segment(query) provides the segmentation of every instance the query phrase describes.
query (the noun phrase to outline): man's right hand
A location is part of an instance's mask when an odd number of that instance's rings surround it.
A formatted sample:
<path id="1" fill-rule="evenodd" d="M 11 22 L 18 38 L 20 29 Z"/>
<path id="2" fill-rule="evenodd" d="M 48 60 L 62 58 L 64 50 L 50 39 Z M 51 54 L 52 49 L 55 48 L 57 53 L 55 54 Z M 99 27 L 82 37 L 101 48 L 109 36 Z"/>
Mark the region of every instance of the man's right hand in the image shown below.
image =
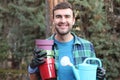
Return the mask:
<path id="1" fill-rule="evenodd" d="M 45 59 L 47 55 L 47 52 L 45 50 L 37 48 L 35 48 L 33 53 L 34 55 L 32 60 L 30 64 L 31 69 L 32 68 L 35 68 L 44 63 L 45 63 Z"/>

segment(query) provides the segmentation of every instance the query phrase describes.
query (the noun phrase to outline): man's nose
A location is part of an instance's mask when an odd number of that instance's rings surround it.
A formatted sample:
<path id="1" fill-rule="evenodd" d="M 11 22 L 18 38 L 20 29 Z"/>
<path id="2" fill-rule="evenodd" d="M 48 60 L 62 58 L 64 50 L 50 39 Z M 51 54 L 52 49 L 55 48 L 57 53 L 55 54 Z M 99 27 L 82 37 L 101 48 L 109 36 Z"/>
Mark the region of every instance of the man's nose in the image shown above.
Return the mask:
<path id="1" fill-rule="evenodd" d="M 64 17 L 62 17 L 61 20 L 61 22 L 64 22 L 62 23 L 66 22 L 66 18 Z"/>

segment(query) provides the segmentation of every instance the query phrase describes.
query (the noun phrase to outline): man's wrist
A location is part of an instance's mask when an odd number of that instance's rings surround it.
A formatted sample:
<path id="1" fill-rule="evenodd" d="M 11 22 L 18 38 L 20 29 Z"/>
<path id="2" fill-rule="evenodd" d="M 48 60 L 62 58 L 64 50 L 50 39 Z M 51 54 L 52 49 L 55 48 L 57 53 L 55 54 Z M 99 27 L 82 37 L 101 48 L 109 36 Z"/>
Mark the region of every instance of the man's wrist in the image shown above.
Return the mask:
<path id="1" fill-rule="evenodd" d="M 32 68 L 31 69 L 30 64 L 28 67 L 28 71 L 31 75 L 31 73 L 35 73 L 39 72 L 38 67 Z"/>

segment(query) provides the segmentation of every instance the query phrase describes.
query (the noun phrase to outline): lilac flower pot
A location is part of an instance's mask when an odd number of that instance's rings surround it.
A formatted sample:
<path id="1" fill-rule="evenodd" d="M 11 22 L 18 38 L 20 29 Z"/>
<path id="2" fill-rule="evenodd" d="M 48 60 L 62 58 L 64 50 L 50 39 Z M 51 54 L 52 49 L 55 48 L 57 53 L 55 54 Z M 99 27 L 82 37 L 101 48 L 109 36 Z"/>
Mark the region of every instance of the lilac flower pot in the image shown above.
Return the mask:
<path id="1" fill-rule="evenodd" d="M 54 43 L 54 41 L 52 40 L 48 40 L 36 39 L 35 42 L 36 46 L 39 48 L 47 50 L 52 50 L 52 46 Z"/>

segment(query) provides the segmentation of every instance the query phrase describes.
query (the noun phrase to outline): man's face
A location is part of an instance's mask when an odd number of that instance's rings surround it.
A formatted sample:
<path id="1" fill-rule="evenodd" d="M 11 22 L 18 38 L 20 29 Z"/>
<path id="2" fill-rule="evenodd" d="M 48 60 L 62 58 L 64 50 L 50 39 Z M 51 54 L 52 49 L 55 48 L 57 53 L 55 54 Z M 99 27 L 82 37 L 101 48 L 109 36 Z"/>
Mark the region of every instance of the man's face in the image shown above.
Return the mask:
<path id="1" fill-rule="evenodd" d="M 54 11 L 54 17 L 53 22 L 55 27 L 55 31 L 56 30 L 58 34 L 63 35 L 64 35 L 70 32 L 72 28 L 72 26 L 73 26 L 75 22 L 75 18 L 73 16 L 73 11 L 72 10 L 68 8 L 69 9 L 59 9 Z"/>

